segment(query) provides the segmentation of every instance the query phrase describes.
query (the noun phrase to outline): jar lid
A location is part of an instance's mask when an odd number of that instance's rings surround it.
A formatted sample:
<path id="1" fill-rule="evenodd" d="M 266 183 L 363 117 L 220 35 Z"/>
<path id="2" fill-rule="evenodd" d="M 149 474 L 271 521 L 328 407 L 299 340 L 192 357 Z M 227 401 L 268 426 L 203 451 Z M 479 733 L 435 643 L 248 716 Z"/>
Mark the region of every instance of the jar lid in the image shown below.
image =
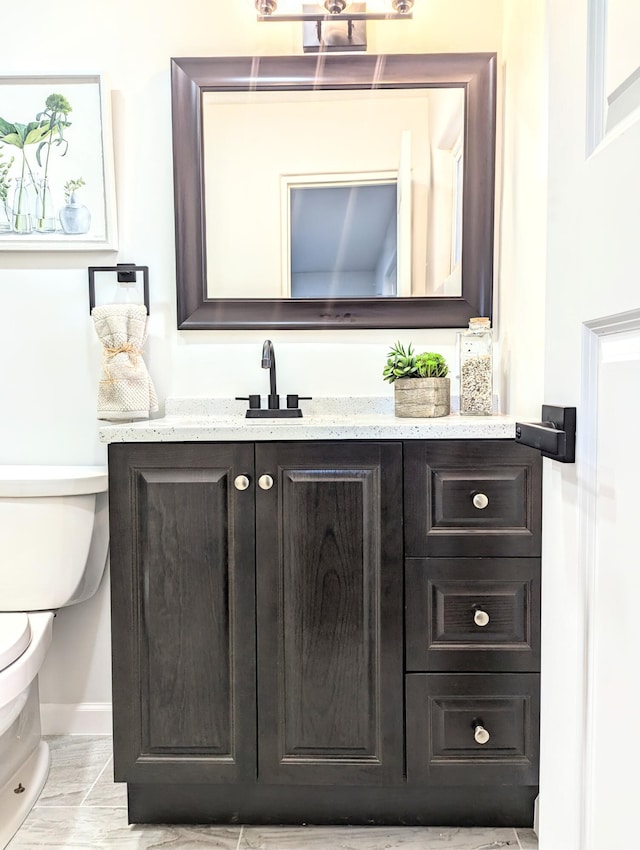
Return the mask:
<path id="1" fill-rule="evenodd" d="M 474 317 L 469 319 L 469 327 L 490 327 L 491 323 L 489 317 Z"/>

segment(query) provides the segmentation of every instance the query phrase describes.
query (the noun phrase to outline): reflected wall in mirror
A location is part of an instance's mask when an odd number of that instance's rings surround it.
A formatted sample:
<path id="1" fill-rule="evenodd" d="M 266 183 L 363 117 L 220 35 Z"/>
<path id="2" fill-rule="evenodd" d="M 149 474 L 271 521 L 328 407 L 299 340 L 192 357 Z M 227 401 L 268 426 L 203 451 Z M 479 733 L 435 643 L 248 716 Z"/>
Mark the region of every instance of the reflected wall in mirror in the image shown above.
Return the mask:
<path id="1" fill-rule="evenodd" d="M 172 60 L 172 90 L 178 308 L 179 329 L 233 328 L 464 327 L 471 315 L 491 315 L 495 137 L 495 54 L 441 54 L 437 55 L 248 57 Z M 337 261 L 325 267 L 319 262 L 333 255 Z M 337 206 L 329 211 L 328 197 L 334 196 Z"/>

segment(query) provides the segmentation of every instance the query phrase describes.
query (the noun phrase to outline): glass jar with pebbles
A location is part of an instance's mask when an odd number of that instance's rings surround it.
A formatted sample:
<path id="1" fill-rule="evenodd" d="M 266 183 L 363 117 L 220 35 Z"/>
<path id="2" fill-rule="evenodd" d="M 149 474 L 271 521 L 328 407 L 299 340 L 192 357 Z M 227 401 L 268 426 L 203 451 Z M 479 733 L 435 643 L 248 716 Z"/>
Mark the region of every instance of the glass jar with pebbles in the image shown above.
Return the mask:
<path id="1" fill-rule="evenodd" d="M 464 415 L 491 415 L 493 411 L 493 377 L 492 332 L 489 318 L 470 318 L 468 329 L 459 333 L 458 346 L 460 377 L 460 413 Z"/>

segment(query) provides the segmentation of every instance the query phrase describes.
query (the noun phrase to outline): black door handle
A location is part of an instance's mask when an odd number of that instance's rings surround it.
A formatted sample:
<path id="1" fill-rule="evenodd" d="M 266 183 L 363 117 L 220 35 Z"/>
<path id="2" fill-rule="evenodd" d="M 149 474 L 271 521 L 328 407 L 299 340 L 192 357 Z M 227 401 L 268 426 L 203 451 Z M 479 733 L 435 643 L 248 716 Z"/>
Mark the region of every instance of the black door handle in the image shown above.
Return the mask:
<path id="1" fill-rule="evenodd" d="M 542 421 L 535 423 L 524 423 L 516 422 L 516 441 L 541 451 L 541 455 L 564 463 L 575 463 L 576 407 L 560 407 L 548 405 L 542 405 Z"/>

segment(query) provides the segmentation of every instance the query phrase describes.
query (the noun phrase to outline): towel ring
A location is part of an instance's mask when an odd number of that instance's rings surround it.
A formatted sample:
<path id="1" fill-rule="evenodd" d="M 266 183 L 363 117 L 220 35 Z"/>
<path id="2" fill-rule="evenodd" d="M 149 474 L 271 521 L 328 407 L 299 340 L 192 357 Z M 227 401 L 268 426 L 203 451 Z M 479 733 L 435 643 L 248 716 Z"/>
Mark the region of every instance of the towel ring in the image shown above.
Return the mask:
<path id="1" fill-rule="evenodd" d="M 117 283 L 135 283 L 137 279 L 137 272 L 142 270 L 143 276 L 143 292 L 144 302 L 148 315 L 150 311 L 149 306 L 149 283 L 148 266 L 138 266 L 134 264 L 128 264 L 125 263 L 114 266 L 88 267 L 89 285 L 89 305 L 90 315 L 95 305 L 95 272 L 112 272 L 117 273 Z"/>

